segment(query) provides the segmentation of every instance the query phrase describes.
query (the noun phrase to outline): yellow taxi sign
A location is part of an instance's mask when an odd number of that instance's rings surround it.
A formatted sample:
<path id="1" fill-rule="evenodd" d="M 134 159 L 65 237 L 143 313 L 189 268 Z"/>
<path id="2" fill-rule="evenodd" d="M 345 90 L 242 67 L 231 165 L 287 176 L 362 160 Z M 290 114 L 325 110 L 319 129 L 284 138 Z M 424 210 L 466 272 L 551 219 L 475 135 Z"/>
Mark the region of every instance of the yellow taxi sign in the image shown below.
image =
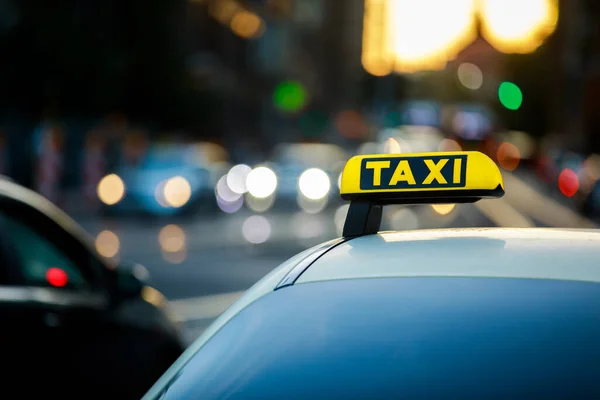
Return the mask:
<path id="1" fill-rule="evenodd" d="M 503 197 L 504 187 L 500 171 L 496 164 L 485 154 L 473 151 L 464 152 L 445 152 L 389 155 L 362 155 L 353 157 L 347 162 L 342 175 L 340 192 L 343 199 L 350 200 L 367 200 L 382 204 L 458 202 L 473 202 L 483 198 L 492 198 Z"/>

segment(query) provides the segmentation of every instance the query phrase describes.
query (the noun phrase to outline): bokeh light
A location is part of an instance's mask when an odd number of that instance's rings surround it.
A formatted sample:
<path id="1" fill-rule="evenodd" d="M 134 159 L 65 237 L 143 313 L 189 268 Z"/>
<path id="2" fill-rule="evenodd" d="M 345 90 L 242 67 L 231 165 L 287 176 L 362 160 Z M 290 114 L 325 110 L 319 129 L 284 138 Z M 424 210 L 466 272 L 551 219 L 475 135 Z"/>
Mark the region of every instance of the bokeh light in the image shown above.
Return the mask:
<path id="1" fill-rule="evenodd" d="M 264 24 L 261 18 L 257 15 L 251 12 L 243 10 L 236 13 L 231 20 L 230 27 L 233 32 L 239 36 L 246 39 L 255 38 L 259 37 L 262 33 L 264 29 Z"/>
<path id="2" fill-rule="evenodd" d="M 600 155 L 596 154 L 592 154 L 583 162 L 582 167 L 580 173 L 580 182 L 581 190 L 587 193 L 589 193 L 593 190 L 597 183 L 600 179 Z"/>
<path id="3" fill-rule="evenodd" d="M 230 22 L 233 18 L 236 13 L 242 10 L 241 6 L 237 2 L 233 0 L 221 0 L 223 1 L 211 2 L 209 4 L 209 10 L 210 14 L 222 24 L 226 24 Z"/>
<path id="4" fill-rule="evenodd" d="M 455 209 L 456 205 L 454 204 L 432 204 L 431 206 L 432 208 L 437 214 L 442 215 L 447 215 L 449 214 Z"/>
<path id="5" fill-rule="evenodd" d="M 483 83 L 483 74 L 480 68 L 474 64 L 470 63 L 463 63 L 458 66 L 457 74 L 459 82 L 467 89 L 475 90 L 480 89 Z"/>
<path id="6" fill-rule="evenodd" d="M 120 242 L 118 236 L 110 230 L 104 230 L 97 235 L 95 242 L 95 247 L 98 253 L 102 256 L 107 258 L 111 258 L 115 257 L 118 253 L 120 248 Z"/>
<path id="7" fill-rule="evenodd" d="M 150 274 L 147 268 L 140 264 L 135 264 L 132 271 L 134 276 L 138 279 L 143 282 L 145 282 L 150 278 Z"/>
<path id="8" fill-rule="evenodd" d="M 99 198 L 104 204 L 109 205 L 115 205 L 124 197 L 125 193 L 125 185 L 122 179 L 118 175 L 114 174 L 109 174 L 101 179 L 97 187 L 97 194 Z"/>
<path id="9" fill-rule="evenodd" d="M 361 60 L 363 68 L 370 74 L 374 76 L 384 76 L 388 75 L 393 71 L 394 61 L 394 56 L 392 52 L 392 38 L 390 33 L 389 2 L 386 0 L 365 0 L 364 7 L 362 47 L 362 51 Z"/>
<path id="10" fill-rule="evenodd" d="M 56 287 L 63 287 L 67 285 L 68 281 L 68 277 L 67 273 L 63 270 L 59 268 L 55 267 L 50 267 L 46 272 L 46 279 L 49 284 Z"/>
<path id="11" fill-rule="evenodd" d="M 228 184 L 227 174 L 219 179 L 215 188 L 215 191 L 217 198 L 229 203 L 235 202 L 241 198 L 242 194 L 237 193 L 232 190 Z"/>
<path id="12" fill-rule="evenodd" d="M 497 153 L 497 160 L 499 165 L 504 169 L 508 171 L 514 171 L 518 166 L 520 162 L 520 153 L 517 147 L 511 143 L 507 142 L 503 142 L 498 148 Z"/>
<path id="13" fill-rule="evenodd" d="M 166 208 L 170 207 L 165 198 L 164 191 L 165 185 L 167 181 L 168 180 L 162 180 L 156 187 L 154 192 L 155 196 L 155 199 L 159 205 L 165 208 Z"/>
<path id="14" fill-rule="evenodd" d="M 558 179 L 558 186 L 561 193 L 567 197 L 572 197 L 578 192 L 580 183 L 577 175 L 572 169 L 565 168 L 561 172 Z"/>
<path id="15" fill-rule="evenodd" d="M 190 183 L 184 178 L 180 176 L 177 176 L 172 178 L 168 179 L 164 185 L 163 193 L 165 202 L 171 207 L 178 208 L 183 206 L 190 200 L 192 192 Z"/>
<path id="16" fill-rule="evenodd" d="M 444 68 L 449 60 L 454 59 L 463 49 L 477 38 L 477 29 L 475 17 L 476 9 L 474 0 L 456 0 L 452 1 L 444 0 L 393 0 L 387 1 L 389 9 L 388 15 L 389 21 L 386 26 L 391 37 L 389 45 L 394 58 L 394 71 L 402 73 L 410 73 L 428 70 L 440 70 Z"/>
<path id="17" fill-rule="evenodd" d="M 247 218 L 244 222 L 242 228 L 242 233 L 244 237 L 249 243 L 256 244 L 260 244 L 266 242 L 270 238 L 271 232 L 271 225 L 269 221 L 263 216 L 258 215 L 254 215 Z"/>
<path id="18" fill-rule="evenodd" d="M 498 92 L 498 96 L 501 103 L 504 107 L 510 110 L 517 110 L 521 107 L 523 100 L 523 95 L 520 88 L 515 84 L 511 82 L 502 82 L 499 87 Z"/>
<path id="19" fill-rule="evenodd" d="M 291 81 L 284 82 L 276 86 L 273 96 L 273 100 L 276 107 L 283 111 L 290 112 L 295 112 L 300 110 L 306 105 L 307 99 L 306 91 L 303 85 L 297 82 Z"/>
<path id="20" fill-rule="evenodd" d="M 232 192 L 239 194 L 243 194 L 247 192 L 246 181 L 249 174 L 253 169 L 249 166 L 244 164 L 239 164 L 232 167 L 227 174 L 227 185 Z"/>
<path id="21" fill-rule="evenodd" d="M 298 186 L 301 193 L 310 200 L 318 200 L 326 196 L 329 192 L 331 187 L 331 183 L 328 175 L 322 170 L 318 168 L 312 168 L 303 172 L 299 177 Z"/>
<path id="22" fill-rule="evenodd" d="M 444 140 L 440 141 L 439 147 L 439 151 L 442 152 L 447 152 L 462 151 L 462 147 L 456 140 L 450 139 L 442 139 Z"/>
<path id="23" fill-rule="evenodd" d="M 158 238 L 161 249 L 165 252 L 171 253 L 180 252 L 186 248 L 186 238 L 185 233 L 182 228 L 174 224 L 170 224 L 162 228 L 159 233 Z"/>
<path id="24" fill-rule="evenodd" d="M 165 302 L 165 298 L 159 291 L 155 289 L 150 286 L 145 286 L 142 288 L 141 295 L 142 299 L 150 304 L 154 305 L 156 307 L 164 307 Z"/>
<path id="25" fill-rule="evenodd" d="M 506 141 L 508 141 L 514 145 L 518 148 L 521 159 L 527 159 L 531 158 L 534 153 L 536 146 L 535 140 L 528 133 L 520 131 L 510 131 L 505 133 Z"/>
<path id="26" fill-rule="evenodd" d="M 384 146 L 384 153 L 389 154 L 398 154 L 402 153 L 402 149 L 400 144 L 398 140 L 394 138 L 389 138 L 385 141 Z"/>
<path id="27" fill-rule="evenodd" d="M 558 18 L 558 0 L 479 0 L 479 11 L 482 36 L 495 48 L 504 53 L 529 53 L 535 51 L 556 29 Z"/>
<path id="28" fill-rule="evenodd" d="M 246 187 L 250 195 L 257 198 L 265 198 L 271 196 L 275 191 L 277 187 L 277 177 L 274 171 L 267 167 L 257 167 L 248 174 L 246 181 Z"/>

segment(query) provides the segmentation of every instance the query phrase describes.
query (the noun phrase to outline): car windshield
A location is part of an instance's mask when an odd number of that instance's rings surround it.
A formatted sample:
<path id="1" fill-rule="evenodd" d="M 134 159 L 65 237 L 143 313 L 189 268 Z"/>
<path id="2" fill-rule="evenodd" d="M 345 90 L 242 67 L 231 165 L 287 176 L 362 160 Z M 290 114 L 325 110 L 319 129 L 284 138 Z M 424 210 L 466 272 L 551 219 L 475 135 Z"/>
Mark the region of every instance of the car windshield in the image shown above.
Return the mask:
<path id="1" fill-rule="evenodd" d="M 584 393 L 597 389 L 596 377 L 600 375 L 600 347 L 597 343 L 600 325 L 596 310 L 600 305 L 600 294 L 596 283 L 488 278 L 397 278 L 330 281 L 298 285 L 278 290 L 256 301 L 231 320 L 184 366 L 163 396 L 163 400 L 220 399 L 284 399 L 339 398 L 349 399 L 398 398 L 476 398 L 475 394 L 489 393 L 479 398 L 515 398 L 515 392 L 543 394 L 542 398 L 569 398 L 568 390 L 576 385 Z"/>

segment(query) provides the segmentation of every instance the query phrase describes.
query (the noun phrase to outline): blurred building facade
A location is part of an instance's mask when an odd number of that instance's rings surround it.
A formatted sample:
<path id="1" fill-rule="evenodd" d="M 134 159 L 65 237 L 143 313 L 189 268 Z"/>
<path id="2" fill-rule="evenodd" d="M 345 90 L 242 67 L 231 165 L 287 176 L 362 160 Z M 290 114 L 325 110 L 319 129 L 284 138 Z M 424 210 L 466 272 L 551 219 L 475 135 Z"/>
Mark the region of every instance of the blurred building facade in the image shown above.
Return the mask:
<path id="1" fill-rule="evenodd" d="M 192 49 L 192 58 L 196 74 L 204 84 L 210 84 L 221 102 L 222 123 L 219 127 L 222 136 L 239 144 L 251 141 L 258 142 L 267 148 L 278 142 L 302 140 L 306 135 L 298 121 L 303 113 L 312 111 L 327 118 L 338 110 L 356 106 L 359 102 L 359 82 L 364 73 L 360 64 L 363 6 L 363 0 L 352 0 L 336 2 L 321 0 L 205 0 L 189 2 L 188 41 Z M 236 16 L 248 12 L 256 16 L 260 22 L 256 29 L 241 33 L 235 29 Z M 317 130 L 317 136 L 322 139 L 329 133 L 328 126 Z"/>

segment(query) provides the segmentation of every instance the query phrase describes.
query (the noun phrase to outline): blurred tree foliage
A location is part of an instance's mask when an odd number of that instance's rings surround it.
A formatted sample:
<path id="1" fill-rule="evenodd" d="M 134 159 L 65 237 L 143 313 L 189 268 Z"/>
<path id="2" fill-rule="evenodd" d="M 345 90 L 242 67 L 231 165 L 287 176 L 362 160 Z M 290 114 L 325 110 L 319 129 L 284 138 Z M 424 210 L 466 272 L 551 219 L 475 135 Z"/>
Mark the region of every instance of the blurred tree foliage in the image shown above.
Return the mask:
<path id="1" fill-rule="evenodd" d="M 7 112 L 38 118 L 45 114 L 61 117 L 100 117 L 111 111 L 123 112 L 132 119 L 164 128 L 192 125 L 215 114 L 207 107 L 211 104 L 202 93 L 193 89 L 186 70 L 182 27 L 186 0 L 19 0 L 13 2 L 14 22 L 10 25 L 5 24 L 0 34 L 0 47 L 3 59 L 0 64 L 1 106 Z"/>

